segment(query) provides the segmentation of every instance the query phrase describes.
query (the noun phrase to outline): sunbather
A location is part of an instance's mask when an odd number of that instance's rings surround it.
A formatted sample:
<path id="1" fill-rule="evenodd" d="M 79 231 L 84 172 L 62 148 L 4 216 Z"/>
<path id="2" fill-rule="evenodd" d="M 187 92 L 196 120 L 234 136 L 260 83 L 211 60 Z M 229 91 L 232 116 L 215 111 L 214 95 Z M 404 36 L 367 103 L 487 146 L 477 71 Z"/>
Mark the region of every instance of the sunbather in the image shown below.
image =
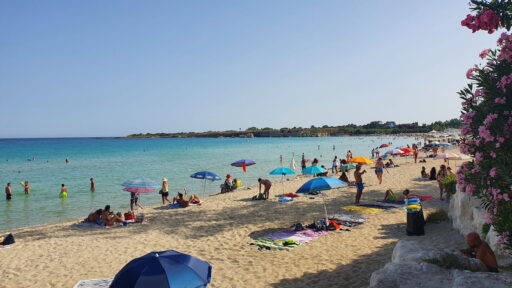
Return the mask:
<path id="1" fill-rule="evenodd" d="M 189 199 L 189 203 L 191 204 L 202 205 L 202 201 L 197 195 L 193 194 Z"/>
<path id="2" fill-rule="evenodd" d="M 173 198 L 173 200 L 172 204 L 177 203 L 182 207 L 185 208 L 189 206 L 189 201 L 186 200 L 186 194 L 185 197 L 182 193 L 178 192 L 178 195 Z"/>
<path id="3" fill-rule="evenodd" d="M 101 219 L 103 211 L 102 209 L 99 209 L 94 212 L 89 214 L 88 217 L 83 220 L 83 222 L 90 223 L 99 223 L 97 222 Z"/>
<path id="4" fill-rule="evenodd" d="M 401 195 L 395 195 L 393 191 L 390 189 L 388 189 L 385 193 L 384 201 L 388 201 L 392 202 L 403 203 L 406 197 L 409 195 L 410 191 L 407 189 L 405 189 Z"/>
<path id="5" fill-rule="evenodd" d="M 110 210 L 110 205 L 106 205 L 104 211 L 103 209 L 102 218 L 103 224 L 106 226 L 111 226 L 115 224 L 116 223 L 122 223 L 124 220 L 120 217 L 114 214 L 115 213 Z"/>

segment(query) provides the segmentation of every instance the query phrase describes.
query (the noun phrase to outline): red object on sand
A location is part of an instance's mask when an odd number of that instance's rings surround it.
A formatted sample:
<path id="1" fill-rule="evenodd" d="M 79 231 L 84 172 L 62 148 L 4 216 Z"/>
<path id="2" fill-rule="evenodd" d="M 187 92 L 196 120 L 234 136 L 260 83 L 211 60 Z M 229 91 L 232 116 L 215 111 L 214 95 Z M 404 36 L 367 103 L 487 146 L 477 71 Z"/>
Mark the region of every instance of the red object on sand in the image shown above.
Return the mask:
<path id="1" fill-rule="evenodd" d="M 283 196 L 295 198 L 300 196 L 300 195 L 293 193 L 287 193 L 282 195 L 285 195 Z"/>
<path id="2" fill-rule="evenodd" d="M 409 194 L 408 197 L 409 198 L 415 197 L 420 199 L 422 201 L 432 200 L 435 198 L 431 196 L 416 195 L 414 194 Z"/>

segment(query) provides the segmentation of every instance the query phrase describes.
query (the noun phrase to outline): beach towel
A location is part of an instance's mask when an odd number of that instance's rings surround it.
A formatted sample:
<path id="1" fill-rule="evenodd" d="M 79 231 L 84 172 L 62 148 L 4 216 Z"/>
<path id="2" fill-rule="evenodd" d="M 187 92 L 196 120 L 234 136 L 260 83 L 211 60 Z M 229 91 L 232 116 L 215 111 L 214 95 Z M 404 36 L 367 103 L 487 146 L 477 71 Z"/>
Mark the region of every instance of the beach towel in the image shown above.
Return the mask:
<path id="1" fill-rule="evenodd" d="M 255 245 L 262 249 L 277 250 L 283 250 L 290 251 L 295 248 L 303 244 L 299 242 L 295 242 L 291 243 L 292 242 L 287 239 L 275 239 L 263 238 L 259 238 L 250 243 L 251 245 Z"/>
<path id="2" fill-rule="evenodd" d="M 358 204 L 357 206 L 370 208 L 385 209 L 383 210 L 395 209 L 398 207 L 394 206 L 387 205 L 371 204 Z"/>
<path id="3" fill-rule="evenodd" d="M 331 220 L 343 221 L 357 223 L 363 223 L 367 220 L 366 219 L 365 217 L 356 216 L 347 214 L 336 214 L 333 216 L 328 218 Z"/>
<path id="4" fill-rule="evenodd" d="M 289 197 L 281 197 L 277 200 L 280 202 L 289 202 L 293 201 L 293 198 Z"/>
<path id="5" fill-rule="evenodd" d="M 283 196 L 295 198 L 300 196 L 300 195 L 293 193 L 285 193 L 287 194 L 283 194 Z"/>
<path id="6" fill-rule="evenodd" d="M 390 201 L 377 201 L 375 202 L 384 203 L 396 205 L 404 205 L 405 203 Z"/>
<path id="7" fill-rule="evenodd" d="M 277 240 L 278 239 L 289 239 L 302 243 L 306 243 L 314 239 L 325 235 L 329 233 L 326 231 L 314 231 L 310 229 L 306 229 L 301 231 L 295 231 L 292 229 L 287 229 L 282 231 L 264 236 L 264 238 L 273 239 Z"/>
<path id="8" fill-rule="evenodd" d="M 73 288 L 108 288 L 113 280 L 113 278 L 105 278 L 103 279 L 95 279 L 85 280 L 81 280 L 74 285 Z"/>
<path id="9" fill-rule="evenodd" d="M 386 210 L 383 209 L 373 208 L 358 206 L 344 206 L 340 208 L 351 211 L 358 211 L 362 212 L 375 214 Z"/>
<path id="10" fill-rule="evenodd" d="M 422 201 L 432 200 L 435 198 L 431 196 L 427 196 L 419 195 L 409 194 L 408 197 L 410 198 L 414 197 L 418 198 Z"/>
<path id="11" fill-rule="evenodd" d="M 183 208 L 179 203 L 175 203 L 173 204 L 169 204 L 168 207 L 170 209 L 174 209 Z"/>

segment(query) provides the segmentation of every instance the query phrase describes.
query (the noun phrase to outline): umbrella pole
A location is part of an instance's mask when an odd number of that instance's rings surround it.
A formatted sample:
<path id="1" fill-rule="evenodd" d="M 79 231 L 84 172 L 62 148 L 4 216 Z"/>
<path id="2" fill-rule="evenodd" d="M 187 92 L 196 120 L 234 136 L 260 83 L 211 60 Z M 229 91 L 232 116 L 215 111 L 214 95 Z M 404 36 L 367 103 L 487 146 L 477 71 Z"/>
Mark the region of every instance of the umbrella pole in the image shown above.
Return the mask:
<path id="1" fill-rule="evenodd" d="M 202 198 L 204 199 L 206 191 L 205 192 L 206 188 L 206 178 L 204 179 L 203 188 L 203 193 Z"/>
<path id="2" fill-rule="evenodd" d="M 322 200 L 324 208 L 326 219 L 325 217 L 326 221 L 325 219 L 326 228 L 328 225 L 328 215 L 325 202 L 324 198 L 322 196 Z"/>
<path id="3" fill-rule="evenodd" d="M 283 173 L 282 176 L 282 181 L 283 195 L 285 191 L 284 174 Z"/>

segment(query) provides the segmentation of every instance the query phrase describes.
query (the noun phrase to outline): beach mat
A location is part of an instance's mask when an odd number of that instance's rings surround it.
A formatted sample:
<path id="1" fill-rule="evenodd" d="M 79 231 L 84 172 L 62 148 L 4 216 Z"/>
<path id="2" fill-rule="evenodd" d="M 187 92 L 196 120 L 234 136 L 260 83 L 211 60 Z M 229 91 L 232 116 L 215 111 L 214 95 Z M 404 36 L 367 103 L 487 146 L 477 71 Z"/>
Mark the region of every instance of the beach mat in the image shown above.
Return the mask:
<path id="1" fill-rule="evenodd" d="M 376 201 L 376 202 L 389 204 L 398 205 L 402 205 L 402 207 L 405 203 L 396 202 L 392 201 L 384 201 L 380 200 L 382 201 Z"/>
<path id="2" fill-rule="evenodd" d="M 108 288 L 113 280 L 113 278 L 104 278 L 102 279 L 95 279 L 85 280 L 81 280 L 74 285 L 73 288 Z"/>
<path id="3" fill-rule="evenodd" d="M 367 220 L 366 219 L 365 217 L 356 216 L 347 214 L 336 214 L 331 217 L 328 218 L 331 220 L 340 221 L 358 223 L 363 223 Z"/>
<path id="4" fill-rule="evenodd" d="M 314 239 L 325 235 L 329 233 L 326 231 L 315 231 L 310 229 L 306 229 L 301 231 L 295 231 L 292 229 L 287 229 L 282 231 L 270 234 L 263 237 L 266 238 L 279 240 L 277 239 L 282 239 L 284 240 L 289 239 L 302 243 L 306 243 Z"/>
<path id="5" fill-rule="evenodd" d="M 299 242 L 296 242 L 289 245 L 285 245 L 286 239 L 273 239 L 263 238 L 259 238 L 250 243 L 251 245 L 255 245 L 262 249 L 275 250 L 283 250 L 290 251 L 299 246 L 303 244 Z"/>
<path id="6" fill-rule="evenodd" d="M 416 195 L 414 194 L 410 194 L 407 196 L 411 198 L 414 197 L 418 198 L 422 201 L 425 201 L 432 200 L 435 198 L 431 196 Z"/>
<path id="7" fill-rule="evenodd" d="M 373 208 L 358 206 L 343 206 L 340 208 L 350 211 L 357 211 L 367 213 L 371 213 L 373 214 L 385 211 L 384 209 Z"/>
<path id="8" fill-rule="evenodd" d="M 399 208 L 395 206 L 386 205 L 372 204 L 359 204 L 357 206 L 362 207 L 373 208 L 386 210 Z"/>

